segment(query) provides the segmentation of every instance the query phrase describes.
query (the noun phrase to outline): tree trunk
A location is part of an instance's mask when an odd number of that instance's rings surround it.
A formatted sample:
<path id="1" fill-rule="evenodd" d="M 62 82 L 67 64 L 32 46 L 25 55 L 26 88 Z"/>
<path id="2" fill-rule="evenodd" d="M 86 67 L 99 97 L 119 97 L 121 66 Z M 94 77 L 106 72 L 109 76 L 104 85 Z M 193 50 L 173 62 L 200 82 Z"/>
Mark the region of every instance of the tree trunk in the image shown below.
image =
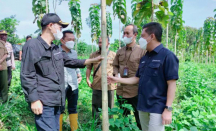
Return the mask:
<path id="1" fill-rule="evenodd" d="M 167 23 L 166 32 L 166 48 L 168 48 L 168 31 L 169 31 L 168 27 L 169 25 Z"/>
<path id="2" fill-rule="evenodd" d="M 175 41 L 175 46 L 174 44 L 175 52 L 175 56 L 176 54 L 176 48 L 177 36 L 177 32 L 176 30 Z"/>
<path id="3" fill-rule="evenodd" d="M 154 5 L 153 0 L 152 1 L 152 11 L 151 18 L 151 22 L 154 22 Z"/>
<path id="4" fill-rule="evenodd" d="M 46 0 L 46 14 L 47 14 L 49 9 L 48 8 L 48 0 Z"/>
<path id="5" fill-rule="evenodd" d="M 104 57 L 104 60 L 102 62 L 102 66 L 101 64 L 102 70 L 102 79 L 101 83 L 102 87 L 102 125 L 103 131 L 109 131 L 109 125 L 108 108 L 108 94 L 107 90 L 108 92 L 107 85 L 107 59 L 106 42 L 107 37 L 106 16 L 106 0 L 101 0 L 101 21 L 102 37 L 102 57 Z"/>
<path id="6" fill-rule="evenodd" d="M 76 42 L 75 49 L 78 53 L 77 46 L 78 42 L 78 38 L 77 29 L 76 30 L 76 39 L 77 37 Z"/>
<path id="7" fill-rule="evenodd" d="M 208 49 L 206 52 L 206 64 L 208 64 Z"/>
<path id="8" fill-rule="evenodd" d="M 169 25 L 167 22 L 166 33 L 166 48 L 168 48 L 168 37 L 169 27 L 168 29 Z M 167 0 L 167 4 L 168 2 L 168 0 Z"/>
<path id="9" fill-rule="evenodd" d="M 121 49 L 121 40 L 120 42 L 121 34 L 121 22 L 119 18 L 119 49 Z"/>
<path id="10" fill-rule="evenodd" d="M 93 41 L 92 43 L 92 54 L 93 52 Z"/>

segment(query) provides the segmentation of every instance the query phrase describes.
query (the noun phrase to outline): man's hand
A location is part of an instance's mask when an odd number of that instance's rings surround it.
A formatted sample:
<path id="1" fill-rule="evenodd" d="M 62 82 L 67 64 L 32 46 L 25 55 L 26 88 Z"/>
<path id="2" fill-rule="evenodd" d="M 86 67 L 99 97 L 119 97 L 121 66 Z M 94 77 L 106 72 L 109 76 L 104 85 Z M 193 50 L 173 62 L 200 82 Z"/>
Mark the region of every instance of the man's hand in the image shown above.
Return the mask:
<path id="1" fill-rule="evenodd" d="M 87 79 L 87 83 L 90 88 L 91 86 L 91 82 L 88 80 Z"/>
<path id="2" fill-rule="evenodd" d="M 77 81 L 78 79 L 78 84 L 80 84 L 82 80 L 82 77 L 78 77 Z"/>
<path id="3" fill-rule="evenodd" d="M 117 83 L 117 82 L 119 78 L 118 77 L 108 76 L 107 78 L 108 84 Z"/>
<path id="4" fill-rule="evenodd" d="M 80 85 L 80 83 L 82 79 L 81 74 L 77 74 L 78 85 L 79 83 Z"/>
<path id="5" fill-rule="evenodd" d="M 43 106 L 40 100 L 38 100 L 36 101 L 31 103 L 31 108 L 35 115 L 36 114 L 37 115 L 42 114 L 43 110 Z"/>
<path id="6" fill-rule="evenodd" d="M 13 67 L 12 66 L 12 70 L 15 70 L 17 68 Z"/>
<path id="7" fill-rule="evenodd" d="M 94 61 L 91 63 L 96 63 L 101 61 L 105 58 L 104 57 L 98 56 L 98 57 L 91 59 Z"/>
<path id="8" fill-rule="evenodd" d="M 4 69 L 3 68 L 1 64 L 0 67 L 0 71 Z"/>
<path id="9" fill-rule="evenodd" d="M 87 59 L 84 64 L 87 65 L 91 64 L 92 63 L 97 63 L 103 60 L 104 58 L 105 57 L 98 56 L 98 57 L 91 59 Z"/>
<path id="10" fill-rule="evenodd" d="M 164 109 L 164 112 L 162 114 L 162 123 L 163 125 L 167 125 L 172 123 L 172 112 L 167 110 L 168 109 Z"/>

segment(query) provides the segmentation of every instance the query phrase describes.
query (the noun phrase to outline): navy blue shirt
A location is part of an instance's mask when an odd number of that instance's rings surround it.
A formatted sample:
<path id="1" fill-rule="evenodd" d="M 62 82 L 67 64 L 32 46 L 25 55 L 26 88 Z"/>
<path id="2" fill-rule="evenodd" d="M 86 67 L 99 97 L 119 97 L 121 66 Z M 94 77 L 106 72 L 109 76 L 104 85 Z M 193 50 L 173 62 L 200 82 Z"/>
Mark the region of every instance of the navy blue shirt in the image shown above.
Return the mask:
<path id="1" fill-rule="evenodd" d="M 153 51 L 145 53 L 147 54 L 141 58 L 138 70 L 137 69 L 136 77 L 139 77 L 138 100 L 138 104 L 137 109 L 144 112 L 155 113 L 162 114 L 166 105 L 167 97 L 167 92 L 168 86 L 167 81 L 172 80 L 176 80 L 179 78 L 178 75 L 179 61 L 177 57 L 169 50 L 165 48 L 164 48 L 162 44 L 158 45 Z"/>

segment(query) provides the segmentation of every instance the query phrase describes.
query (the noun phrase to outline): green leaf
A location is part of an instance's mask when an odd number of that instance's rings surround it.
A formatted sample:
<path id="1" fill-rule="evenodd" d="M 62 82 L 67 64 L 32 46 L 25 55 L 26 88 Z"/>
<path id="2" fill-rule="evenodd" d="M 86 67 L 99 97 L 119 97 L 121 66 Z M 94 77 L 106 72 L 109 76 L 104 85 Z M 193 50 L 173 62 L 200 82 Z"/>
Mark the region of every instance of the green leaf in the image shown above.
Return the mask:
<path id="1" fill-rule="evenodd" d="M 113 0 L 106 0 L 106 5 L 110 6 Z"/>
<path id="2" fill-rule="evenodd" d="M 191 127 L 190 126 L 190 131 L 198 131 L 197 127 L 193 127 L 195 126 Z"/>

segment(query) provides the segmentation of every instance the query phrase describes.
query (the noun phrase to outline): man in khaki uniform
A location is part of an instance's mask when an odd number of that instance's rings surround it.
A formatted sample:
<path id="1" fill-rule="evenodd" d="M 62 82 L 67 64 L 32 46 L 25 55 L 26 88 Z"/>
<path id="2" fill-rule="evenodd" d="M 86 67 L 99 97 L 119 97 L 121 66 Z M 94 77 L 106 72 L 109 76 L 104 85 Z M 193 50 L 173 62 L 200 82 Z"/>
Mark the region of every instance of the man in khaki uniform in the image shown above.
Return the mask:
<path id="1" fill-rule="evenodd" d="M 7 66 L 6 59 L 8 54 L 7 50 L 5 46 L 5 42 L 1 40 L 0 41 L 0 96 L 4 103 L 5 102 L 6 102 L 8 98 L 8 88 L 7 77 L 8 79 L 7 72 Z"/>
<path id="2" fill-rule="evenodd" d="M 99 62 L 87 66 L 86 77 L 87 82 L 88 86 L 92 88 L 93 89 L 92 98 L 92 117 L 97 119 L 99 116 L 99 112 L 98 108 L 102 108 L 102 95 L 101 78 L 101 71 L 100 62 Z M 113 74 L 113 68 L 112 64 L 115 57 L 116 53 L 108 50 L 109 42 L 109 38 L 107 38 L 107 46 L 106 44 L 107 52 L 107 74 L 108 76 Z M 109 108 L 113 108 L 114 104 L 114 94 L 115 86 L 114 84 L 110 84 L 109 86 L 108 84 L 108 106 Z M 94 58 L 101 55 L 102 39 L 100 38 L 98 42 L 99 48 L 99 50 L 95 52 L 90 55 L 90 58 Z M 93 83 L 91 83 L 89 79 L 91 73 L 92 67 L 94 72 L 93 75 Z"/>
<path id="3" fill-rule="evenodd" d="M 139 65 L 140 60 L 145 53 L 145 51 L 139 47 L 136 43 L 136 37 L 138 32 L 136 26 L 131 24 L 131 25 L 126 26 L 124 30 L 124 36 L 123 34 L 124 40 L 124 44 L 125 42 L 126 46 L 121 48 L 117 53 L 113 63 L 113 75 L 117 77 L 118 77 L 119 72 L 121 77 L 127 78 L 135 76 Z M 140 130 L 141 128 L 138 112 L 137 110 L 138 94 L 138 84 L 130 85 L 124 84 L 119 85 L 121 86 L 117 86 L 117 99 L 120 105 L 120 108 L 124 110 L 123 116 L 127 116 L 130 114 L 130 110 L 127 109 L 122 107 L 122 104 L 131 104 L 134 110 L 134 113 L 137 124 Z"/>
<path id="4" fill-rule="evenodd" d="M 6 60 L 7 64 L 8 78 L 8 88 L 9 88 L 11 84 L 12 74 L 12 70 L 15 70 L 15 62 L 13 50 L 11 43 L 10 44 L 7 40 L 7 36 L 8 34 L 5 30 L 1 30 L 0 33 L 0 40 L 4 41 L 5 42 L 5 46 L 7 50 L 8 54 Z"/>

